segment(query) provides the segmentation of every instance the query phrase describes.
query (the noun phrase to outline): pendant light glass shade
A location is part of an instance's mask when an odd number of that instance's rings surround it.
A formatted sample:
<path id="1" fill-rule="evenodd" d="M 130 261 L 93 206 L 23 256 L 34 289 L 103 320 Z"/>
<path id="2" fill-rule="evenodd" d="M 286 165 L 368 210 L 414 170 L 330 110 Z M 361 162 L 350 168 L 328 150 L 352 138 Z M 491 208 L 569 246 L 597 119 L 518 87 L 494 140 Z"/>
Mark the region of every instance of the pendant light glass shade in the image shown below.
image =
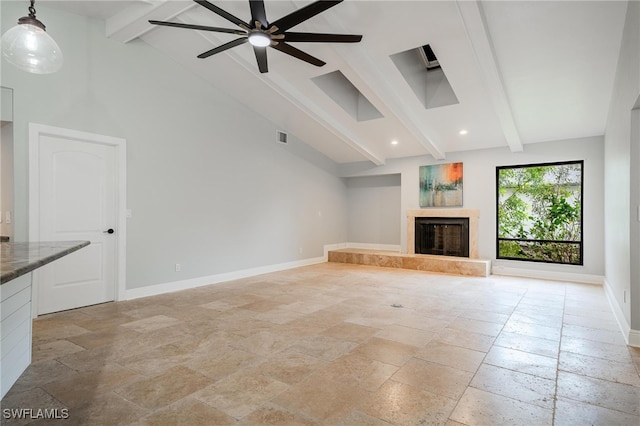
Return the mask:
<path id="1" fill-rule="evenodd" d="M 2 37 L 2 54 L 5 59 L 20 69 L 31 73 L 40 74 L 46 74 L 56 72 L 61 68 L 63 60 L 62 52 L 57 44 L 45 31 L 45 27 L 40 21 L 35 18 L 35 9 L 29 16 L 20 18 L 17 25 L 6 32 Z M 33 4 L 29 11 L 33 9 Z"/>

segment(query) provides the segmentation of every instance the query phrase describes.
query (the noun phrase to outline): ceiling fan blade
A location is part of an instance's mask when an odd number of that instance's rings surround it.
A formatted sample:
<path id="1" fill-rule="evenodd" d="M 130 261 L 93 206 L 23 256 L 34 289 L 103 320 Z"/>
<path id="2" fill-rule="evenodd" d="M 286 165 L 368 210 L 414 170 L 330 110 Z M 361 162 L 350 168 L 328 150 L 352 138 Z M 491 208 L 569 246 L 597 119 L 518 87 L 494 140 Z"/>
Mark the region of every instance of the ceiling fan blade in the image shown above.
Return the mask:
<path id="1" fill-rule="evenodd" d="M 284 42 L 280 42 L 271 46 L 275 49 L 292 56 L 316 66 L 322 66 L 326 64 L 325 62 L 306 53 Z"/>
<path id="2" fill-rule="evenodd" d="M 264 73 L 268 72 L 267 58 L 267 54 L 266 47 L 253 46 L 254 51 L 260 72 Z"/>
<path id="3" fill-rule="evenodd" d="M 336 5 L 342 2 L 343 0 L 319 0 L 299 9 L 272 23 L 271 26 L 275 26 L 279 29 L 277 33 L 281 33 L 291 28 Z"/>
<path id="4" fill-rule="evenodd" d="M 252 20 L 251 18 L 252 23 L 259 21 L 262 25 L 262 27 L 266 29 L 268 26 L 268 22 L 266 16 L 264 1 L 262 0 L 249 0 Z"/>
<path id="5" fill-rule="evenodd" d="M 215 32 L 235 34 L 239 35 L 243 35 L 246 33 L 243 31 L 234 29 L 220 28 L 200 25 L 179 23 L 162 21 L 149 20 L 149 24 L 164 26 L 181 28 Z"/>
<path id="6" fill-rule="evenodd" d="M 251 27 L 253 25 L 249 25 L 245 22 L 231 14 L 220 8 L 205 0 L 194 0 L 195 2 L 204 7 L 224 18 L 233 23 L 239 26 L 247 26 Z"/>
<path id="7" fill-rule="evenodd" d="M 285 32 L 285 42 L 323 42 L 346 43 L 350 43 L 361 42 L 362 35 L 331 34 L 311 33 L 307 33 Z"/>
<path id="8" fill-rule="evenodd" d="M 206 58 L 239 45 L 246 43 L 248 40 L 245 36 L 224 44 L 215 48 L 205 52 L 197 56 L 199 58 Z"/>

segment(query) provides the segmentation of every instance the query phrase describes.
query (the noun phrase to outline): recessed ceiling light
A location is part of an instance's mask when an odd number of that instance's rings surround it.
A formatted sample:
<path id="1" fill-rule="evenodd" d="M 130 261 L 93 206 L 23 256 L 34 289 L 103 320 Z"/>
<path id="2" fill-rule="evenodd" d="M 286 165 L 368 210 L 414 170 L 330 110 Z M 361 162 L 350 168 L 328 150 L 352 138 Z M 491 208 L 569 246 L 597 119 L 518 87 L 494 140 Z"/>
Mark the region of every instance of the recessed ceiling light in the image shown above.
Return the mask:
<path id="1" fill-rule="evenodd" d="M 391 143 L 393 145 L 398 145 L 399 142 L 396 140 L 392 140 Z"/>
<path id="2" fill-rule="evenodd" d="M 461 135 L 465 135 L 469 132 L 467 130 L 463 129 L 459 131 L 459 134 Z"/>

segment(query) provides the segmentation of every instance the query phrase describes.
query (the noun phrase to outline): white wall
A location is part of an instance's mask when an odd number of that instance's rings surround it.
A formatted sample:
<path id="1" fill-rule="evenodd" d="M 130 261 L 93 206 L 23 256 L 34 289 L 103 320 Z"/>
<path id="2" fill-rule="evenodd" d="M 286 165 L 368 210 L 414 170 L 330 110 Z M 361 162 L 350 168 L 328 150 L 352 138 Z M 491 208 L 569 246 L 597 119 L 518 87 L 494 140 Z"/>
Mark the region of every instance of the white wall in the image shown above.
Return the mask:
<path id="1" fill-rule="evenodd" d="M 346 179 L 348 202 L 348 242 L 359 243 L 393 245 L 399 245 L 401 241 L 400 224 L 401 202 L 401 181 L 399 173 L 394 175 L 355 177 Z"/>
<path id="2" fill-rule="evenodd" d="M 630 0 L 628 4 L 627 15 L 617 70 L 615 85 L 610 108 L 605 137 L 605 186 L 607 190 L 605 196 L 605 228 L 606 232 L 605 247 L 606 258 L 605 262 L 606 280 L 612 295 L 628 326 L 640 334 L 640 272 L 637 266 L 640 262 L 639 231 L 637 224 L 637 207 L 640 203 L 640 177 L 639 139 L 636 132 L 632 142 L 632 111 L 640 96 L 640 2 Z M 625 304 L 623 297 L 625 290 L 630 297 Z"/>
<path id="3" fill-rule="evenodd" d="M 598 137 L 569 140 L 525 145 L 524 153 L 512 153 L 506 148 L 491 149 L 447 154 L 447 158 L 440 163 L 463 162 L 464 183 L 463 194 L 463 208 L 480 209 L 479 230 L 479 257 L 493 260 L 493 265 L 513 268 L 604 276 L 603 187 L 603 137 Z M 584 266 L 568 265 L 559 265 L 518 261 L 496 260 L 496 198 L 495 175 L 497 166 L 563 161 L 584 160 Z M 349 164 L 342 167 L 342 175 L 346 177 L 392 174 L 397 173 L 401 174 L 401 217 L 400 230 L 402 251 L 406 251 L 406 210 L 419 209 L 419 166 L 439 163 L 429 156 L 389 160 L 386 165 L 375 167 L 362 163 Z"/>
<path id="4" fill-rule="evenodd" d="M 61 71 L 52 75 L 33 75 L 21 72 L 6 63 L 2 64 L 2 85 L 14 88 L 14 121 L 16 181 L 16 236 L 23 240 L 27 237 L 28 193 L 27 122 L 33 122 L 125 138 L 127 142 L 127 206 L 133 213 L 127 228 L 127 285 L 129 289 L 322 256 L 323 245 L 346 241 L 347 234 L 347 200 L 345 182 L 324 170 L 331 168 L 330 160 L 305 147 L 291 134 L 289 147 L 275 142 L 276 127 L 272 124 L 140 41 L 123 44 L 105 38 L 103 24 L 99 21 L 40 7 L 37 14 L 64 52 L 65 64 Z M 23 3 L 2 3 L 3 31 L 26 13 Z M 182 272 L 174 272 L 174 263 L 182 264 Z"/>
<path id="5" fill-rule="evenodd" d="M 1 220 L 0 227 L 0 235 L 9 237 L 13 241 L 13 223 L 7 223 L 7 212 L 13 213 L 13 201 L 14 193 L 13 189 L 14 185 L 13 180 L 13 123 L 8 121 L 2 121 L 0 131 L 0 216 Z"/>
<path id="6" fill-rule="evenodd" d="M 7 214 L 13 215 L 14 180 L 13 177 L 13 92 L 11 88 L 4 87 L 0 87 L 0 192 L 0 235 L 8 237 L 13 241 L 13 223 L 7 223 Z"/>

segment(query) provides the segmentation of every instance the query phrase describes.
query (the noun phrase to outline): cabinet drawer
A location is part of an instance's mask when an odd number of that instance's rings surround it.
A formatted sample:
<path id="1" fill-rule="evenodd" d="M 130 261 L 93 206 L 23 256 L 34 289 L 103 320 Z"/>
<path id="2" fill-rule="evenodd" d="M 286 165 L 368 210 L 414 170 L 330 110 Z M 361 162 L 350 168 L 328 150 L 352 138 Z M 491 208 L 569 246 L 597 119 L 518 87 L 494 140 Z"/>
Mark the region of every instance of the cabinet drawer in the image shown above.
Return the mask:
<path id="1" fill-rule="evenodd" d="M 27 287 L 30 287 L 31 283 L 31 273 L 28 273 L 12 280 L 1 285 L 0 286 L 0 301 L 3 302 L 10 297 L 18 293 Z"/>

